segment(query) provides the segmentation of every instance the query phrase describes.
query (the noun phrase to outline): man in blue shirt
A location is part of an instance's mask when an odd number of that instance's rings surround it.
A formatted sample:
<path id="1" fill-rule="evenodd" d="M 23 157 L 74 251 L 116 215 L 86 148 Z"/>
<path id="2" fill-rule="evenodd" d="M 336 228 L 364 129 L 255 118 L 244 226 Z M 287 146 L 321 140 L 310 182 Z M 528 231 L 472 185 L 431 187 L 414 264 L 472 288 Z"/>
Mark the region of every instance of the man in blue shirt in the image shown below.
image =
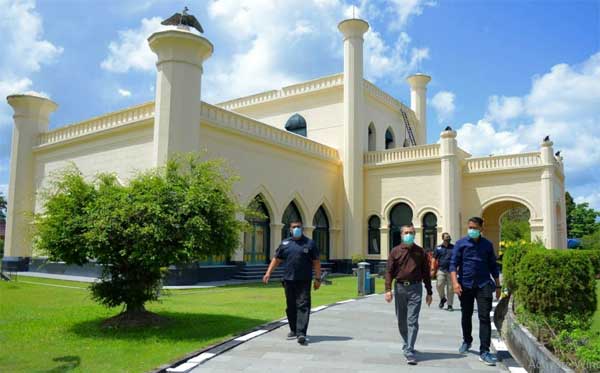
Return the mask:
<path id="1" fill-rule="evenodd" d="M 263 283 L 268 284 L 271 275 L 275 268 L 283 262 L 286 266 L 283 279 L 286 299 L 286 313 L 290 330 L 287 339 L 297 339 L 298 343 L 304 346 L 307 342 L 306 336 L 311 308 L 311 282 L 313 269 L 315 274 L 314 290 L 318 290 L 320 286 L 321 270 L 319 251 L 314 241 L 303 235 L 301 221 L 294 221 L 290 223 L 291 237 L 282 241 L 263 278 Z"/>
<path id="2" fill-rule="evenodd" d="M 477 301 L 479 324 L 480 352 L 480 360 L 488 365 L 495 365 L 496 357 L 490 353 L 491 335 L 491 323 L 490 314 L 492 307 L 493 293 L 496 292 L 496 300 L 500 297 L 500 286 L 499 275 L 493 243 L 481 236 L 481 230 L 483 226 L 483 220 L 479 217 L 472 217 L 468 223 L 468 236 L 457 241 L 454 247 L 450 264 L 450 270 L 454 291 L 459 297 L 461 303 L 463 342 L 459 349 L 459 353 L 466 353 L 469 349 L 473 340 L 472 335 L 472 317 L 474 305 L 474 301 Z"/>

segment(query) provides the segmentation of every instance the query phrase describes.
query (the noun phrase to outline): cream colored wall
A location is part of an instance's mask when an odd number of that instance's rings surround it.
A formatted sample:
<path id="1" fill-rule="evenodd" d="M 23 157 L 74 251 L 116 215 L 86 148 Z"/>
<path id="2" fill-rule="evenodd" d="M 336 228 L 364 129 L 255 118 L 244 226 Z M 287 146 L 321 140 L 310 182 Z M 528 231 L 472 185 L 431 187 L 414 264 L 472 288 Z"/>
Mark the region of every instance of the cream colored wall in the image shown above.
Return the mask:
<path id="1" fill-rule="evenodd" d="M 234 111 L 265 123 L 277 128 L 284 129 L 287 121 L 293 114 L 297 113 L 303 116 L 307 123 L 307 138 L 337 148 L 342 145 L 343 135 L 343 88 L 339 86 L 303 95 L 290 97 L 255 105 L 238 108 Z"/>
<path id="2" fill-rule="evenodd" d="M 53 173 L 63 169 L 72 162 L 81 170 L 84 175 L 91 177 L 100 172 L 116 173 L 117 177 L 124 182 L 136 172 L 152 167 L 153 135 L 153 126 L 151 121 L 147 121 L 143 124 L 124 128 L 107 134 L 99 135 L 65 144 L 60 144 L 38 150 L 35 154 L 35 187 L 37 191 L 46 186 Z M 40 211 L 43 202 L 37 193 L 35 211 Z"/>
<path id="3" fill-rule="evenodd" d="M 391 128 L 394 135 L 396 147 L 402 147 L 405 137 L 404 125 L 402 121 L 403 120 L 400 113 L 392 109 L 373 98 L 366 96 L 365 101 L 366 106 L 364 123 L 365 125 L 364 134 L 367 139 L 368 137 L 368 127 L 371 122 L 373 123 L 376 129 L 376 150 L 385 150 L 385 134 L 387 129 Z M 368 151 L 368 141 L 364 142 L 365 147 L 364 151 Z"/>
<path id="4" fill-rule="evenodd" d="M 295 201 L 301 213 L 305 227 L 310 232 L 314 215 L 321 205 L 325 205 L 331 229 L 331 237 L 330 258 L 335 259 L 345 257 L 339 233 L 343 223 L 341 174 L 341 166 L 337 163 L 321 160 L 280 147 L 204 124 L 201 130 L 201 144 L 208 152 L 208 158 L 224 158 L 241 179 L 235 186 L 235 192 L 239 197 L 240 202 L 247 204 L 258 194 L 262 194 L 271 214 L 271 257 L 280 242 L 281 221 L 283 212 L 291 201 Z"/>
<path id="5" fill-rule="evenodd" d="M 442 231 L 440 209 L 441 202 L 439 189 L 441 181 L 440 176 L 440 165 L 439 160 L 425 162 L 414 162 L 387 167 L 369 168 L 365 170 L 365 233 L 367 228 L 366 222 L 370 216 L 375 215 L 380 216 L 382 229 L 381 240 L 381 256 L 368 256 L 373 259 L 386 259 L 389 251 L 387 229 L 389 225 L 389 212 L 396 203 L 403 202 L 408 204 L 413 211 L 413 223 L 417 231 L 416 240 L 417 244 L 422 244 L 421 224 L 423 216 L 428 212 L 433 212 L 438 218 L 438 233 Z M 367 243 L 364 242 L 364 253 L 367 254 Z"/>

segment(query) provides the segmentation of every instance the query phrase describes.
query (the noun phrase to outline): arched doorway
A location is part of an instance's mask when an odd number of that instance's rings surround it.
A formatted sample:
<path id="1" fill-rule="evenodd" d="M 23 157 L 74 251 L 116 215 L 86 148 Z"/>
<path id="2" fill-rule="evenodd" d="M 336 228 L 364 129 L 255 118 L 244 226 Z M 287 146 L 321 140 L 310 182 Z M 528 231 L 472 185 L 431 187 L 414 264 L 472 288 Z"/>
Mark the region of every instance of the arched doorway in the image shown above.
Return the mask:
<path id="1" fill-rule="evenodd" d="M 502 241 L 507 241 L 524 240 L 529 241 L 532 239 L 530 222 L 531 216 L 531 212 L 528 207 L 519 202 L 511 200 L 505 200 L 496 202 L 485 207 L 482 213 L 482 217 L 484 220 L 483 235 L 492 242 L 497 253 L 500 247 Z"/>
<path id="2" fill-rule="evenodd" d="M 330 242 L 329 221 L 326 213 L 324 208 L 321 206 L 317 211 L 313 219 L 313 224 L 314 228 L 313 235 L 313 239 L 316 245 L 319 250 L 320 256 L 321 261 L 329 261 Z"/>
<path id="3" fill-rule="evenodd" d="M 291 222 L 298 221 L 302 221 L 302 217 L 298 208 L 293 200 L 287 207 L 283 214 L 282 219 L 282 223 L 283 225 L 281 234 L 282 240 L 287 238 L 291 236 L 290 230 L 290 226 Z"/>
<path id="4" fill-rule="evenodd" d="M 368 223 L 368 254 L 374 255 L 380 254 L 381 250 L 381 238 L 380 231 L 381 221 L 379 217 L 374 215 L 369 218 Z"/>
<path id="5" fill-rule="evenodd" d="M 423 247 L 426 252 L 433 252 L 433 251 L 437 245 L 437 218 L 435 214 L 431 212 L 427 212 L 423 217 L 422 222 L 422 239 Z"/>
<path id="6" fill-rule="evenodd" d="M 249 230 L 244 233 L 244 261 L 248 264 L 263 264 L 269 261 L 270 235 L 270 215 L 263 198 L 259 195 L 250 203 L 249 208 L 255 213 L 245 218 L 250 226 Z"/>
<path id="7" fill-rule="evenodd" d="M 389 214 L 390 230 L 389 229 L 390 250 L 401 243 L 401 228 L 403 225 L 412 224 L 413 212 L 409 205 L 405 203 L 398 203 L 391 209 Z"/>

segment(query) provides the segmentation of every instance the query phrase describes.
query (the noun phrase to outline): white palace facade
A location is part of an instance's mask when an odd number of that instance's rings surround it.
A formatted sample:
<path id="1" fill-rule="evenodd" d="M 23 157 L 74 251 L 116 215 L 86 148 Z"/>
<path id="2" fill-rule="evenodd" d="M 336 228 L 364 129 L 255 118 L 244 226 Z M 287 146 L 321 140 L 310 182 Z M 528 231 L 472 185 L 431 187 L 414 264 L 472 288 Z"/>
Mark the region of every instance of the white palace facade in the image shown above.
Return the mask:
<path id="1" fill-rule="evenodd" d="M 148 40 L 151 49 L 158 56 L 155 100 L 73 124 L 48 130 L 49 117 L 58 107 L 50 99 L 29 95 L 10 95 L 7 100 L 14 110 L 14 127 L 10 165 L 9 198 L 4 262 L 23 267 L 32 256 L 30 221 L 32 213 L 44 208 L 39 193 L 52 173 L 72 162 L 87 176 L 102 172 L 116 173 L 124 182 L 138 171 L 160 166 L 176 153 L 206 150 L 208 158 L 224 158 L 240 177 L 234 191 L 242 203 L 255 205 L 265 213 L 267 219 L 253 222 L 251 231 L 244 234 L 243 244 L 227 262 L 214 264 L 263 264 L 273 256 L 290 219 L 297 216 L 303 221 L 306 235 L 317 240 L 324 261 L 334 263 L 343 271 L 353 254 L 363 254 L 371 261 L 385 260 L 391 248 L 399 242 L 399 226 L 413 221 L 417 232 L 416 242 L 430 249 L 439 241 L 442 232 L 448 232 L 455 238 L 465 234 L 468 217 L 481 215 L 485 221 L 484 234 L 498 246 L 501 214 L 518 205 L 529 209 L 532 239 L 539 238 L 550 248 L 564 248 L 566 244 L 565 186 L 562 159 L 555 157 L 551 141 L 543 141 L 538 151 L 518 154 L 474 157 L 457 146 L 456 132 L 448 128 L 429 144 L 426 138 L 426 87 L 431 78 L 421 73 L 407 78 L 411 93 L 410 108 L 363 78 L 363 36 L 370 26 L 361 19 L 348 19 L 339 24 L 344 50 L 344 72 L 273 90 L 216 104 L 201 101 L 203 63 L 213 53 L 213 45 L 205 38 L 191 31 L 179 28 L 154 33 Z"/>

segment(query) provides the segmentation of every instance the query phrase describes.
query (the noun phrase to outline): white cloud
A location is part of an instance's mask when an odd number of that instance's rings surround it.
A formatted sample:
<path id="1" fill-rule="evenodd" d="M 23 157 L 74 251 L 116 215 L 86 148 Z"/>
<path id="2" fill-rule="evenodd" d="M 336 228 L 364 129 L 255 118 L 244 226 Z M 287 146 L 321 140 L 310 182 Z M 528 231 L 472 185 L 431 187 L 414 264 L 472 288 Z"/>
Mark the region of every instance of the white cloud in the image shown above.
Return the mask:
<path id="1" fill-rule="evenodd" d="M 431 100 L 431 104 L 437 114 L 438 122 L 443 123 L 452 118 L 455 110 L 455 104 L 454 102 L 455 98 L 455 94 L 449 91 L 441 91 L 436 93 Z"/>
<path id="2" fill-rule="evenodd" d="M 590 207 L 594 208 L 596 210 L 600 211 L 600 192 L 593 192 L 590 194 L 586 195 L 582 195 L 575 198 L 575 202 L 577 203 L 581 203 L 586 202 L 588 203 Z"/>
<path id="3" fill-rule="evenodd" d="M 0 184 L 0 194 L 3 195 L 7 200 L 8 198 L 8 184 Z"/>
<path id="4" fill-rule="evenodd" d="M 147 39 L 152 33 L 169 28 L 160 24 L 162 18 L 158 17 L 151 18 L 143 18 L 138 29 L 130 29 L 119 31 L 119 40 L 110 42 L 108 47 L 109 51 L 108 55 L 101 63 L 101 67 L 105 70 L 118 73 L 122 73 L 134 70 L 150 71 L 155 69 L 156 56 L 151 50 L 148 44 Z"/>
<path id="5" fill-rule="evenodd" d="M 130 97 L 131 95 L 131 91 L 119 88 L 118 91 L 119 95 L 123 97 Z"/>
<path id="6" fill-rule="evenodd" d="M 431 7 L 436 5 L 436 2 L 431 0 L 391 0 L 391 3 L 388 9 L 395 14 L 396 21 L 390 22 L 389 27 L 392 29 L 399 29 L 405 26 L 410 17 L 417 15 L 421 15 L 425 7 Z"/>
<path id="7" fill-rule="evenodd" d="M 544 136 L 549 135 L 553 141 L 555 150 L 561 150 L 561 154 L 564 158 L 567 181 L 569 187 L 577 190 L 577 196 L 595 201 L 600 178 L 600 104 L 600 53 L 596 53 L 579 65 L 558 64 L 552 67 L 549 72 L 534 77 L 530 91 L 527 95 L 520 97 L 491 97 L 485 117 L 476 124 L 466 123 L 458 131 L 458 139 L 460 146 L 476 155 L 511 153 L 527 150 L 537 150 Z"/>

